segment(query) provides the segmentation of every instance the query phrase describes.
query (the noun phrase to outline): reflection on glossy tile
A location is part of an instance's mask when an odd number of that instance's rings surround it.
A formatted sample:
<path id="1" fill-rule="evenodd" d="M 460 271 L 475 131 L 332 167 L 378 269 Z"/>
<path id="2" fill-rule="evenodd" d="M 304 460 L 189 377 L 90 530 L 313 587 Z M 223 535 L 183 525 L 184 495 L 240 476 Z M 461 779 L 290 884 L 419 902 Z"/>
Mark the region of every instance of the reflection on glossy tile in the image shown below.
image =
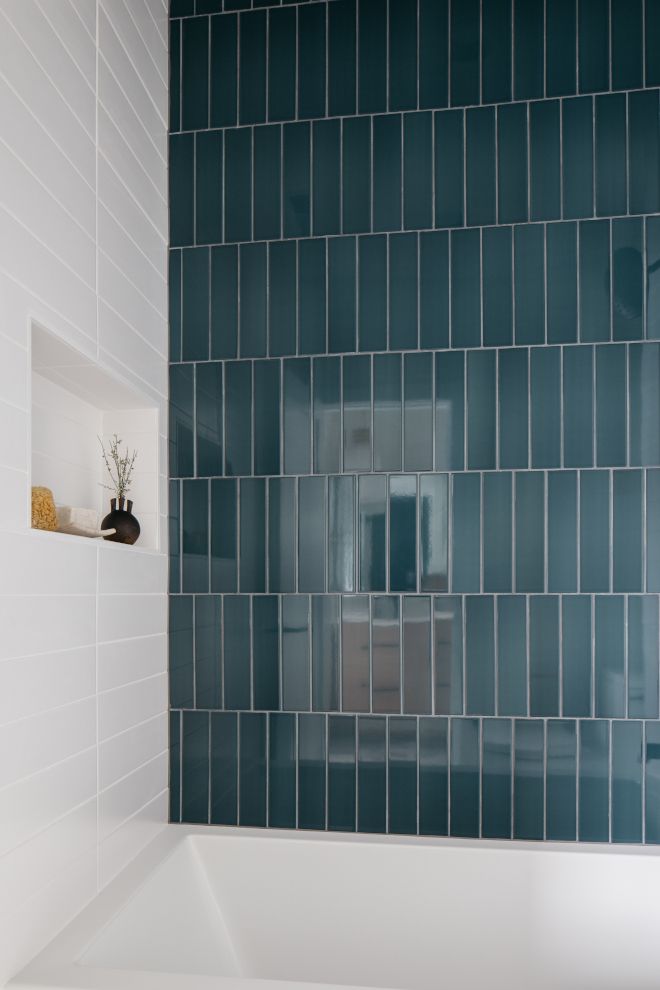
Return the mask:
<path id="1" fill-rule="evenodd" d="M 371 358 L 367 356 L 355 356 L 343 359 L 343 437 L 344 471 L 371 469 Z"/>
<path id="2" fill-rule="evenodd" d="M 222 707 L 221 660 L 221 600 L 220 596 L 199 595 L 195 597 L 194 616 L 195 654 L 195 708 L 214 709 Z"/>
<path id="3" fill-rule="evenodd" d="M 465 600 L 465 641 L 466 714 L 494 714 L 495 708 L 494 597 L 490 596 L 468 596 Z"/>
<path id="4" fill-rule="evenodd" d="M 223 671 L 225 707 L 229 709 L 247 709 L 251 708 L 250 665 L 250 598 L 240 595 L 224 597 L 223 626 Z"/>
<path id="5" fill-rule="evenodd" d="M 519 839 L 544 839 L 544 724 L 542 720 L 536 719 L 524 720 L 516 719 L 514 725 L 514 810 L 513 837 Z"/>
<path id="6" fill-rule="evenodd" d="M 182 781 L 181 810 L 182 820 L 186 822 L 204 824 L 209 820 L 209 712 L 184 711 L 182 725 Z"/>
<path id="7" fill-rule="evenodd" d="M 660 470 L 646 471 L 646 583 L 646 589 L 650 592 L 660 591 Z"/>
<path id="8" fill-rule="evenodd" d="M 237 482 L 232 479 L 213 478 L 211 482 L 211 536 L 210 543 L 211 565 L 211 592 L 237 591 Z"/>
<path id="9" fill-rule="evenodd" d="M 193 596 L 176 595 L 169 598 L 169 683 L 170 705 L 175 708 L 194 708 L 194 683 Z"/>
<path id="10" fill-rule="evenodd" d="M 457 596 L 439 596 L 433 598 L 433 640 L 434 662 L 434 711 L 438 714 L 463 714 L 463 600 Z"/>
<path id="11" fill-rule="evenodd" d="M 626 709 L 625 684 L 625 598 L 618 596 L 598 596 L 595 601 L 595 717 L 625 717 Z"/>
<path id="12" fill-rule="evenodd" d="M 279 416 L 273 416 L 273 410 L 280 408 L 280 363 L 267 360 L 254 362 L 254 474 L 279 474 L 280 466 L 280 425 Z"/>
<path id="13" fill-rule="evenodd" d="M 226 408 L 225 412 L 226 474 L 231 475 L 246 475 L 252 472 L 252 375 L 250 362 L 228 362 L 225 367 L 225 398 Z"/>
<path id="14" fill-rule="evenodd" d="M 469 351 L 467 355 L 467 411 L 468 427 L 467 450 L 467 468 L 472 469 L 482 469 L 487 470 L 496 468 L 496 352 L 489 350 Z"/>
<path id="15" fill-rule="evenodd" d="M 307 474 L 310 470 L 311 446 L 310 375 L 310 361 L 306 359 L 288 359 L 283 362 L 283 420 L 284 438 L 283 442 L 284 470 L 287 474 Z"/>
<path id="16" fill-rule="evenodd" d="M 240 592 L 264 592 L 266 582 L 265 479 L 245 478 L 240 481 L 240 504 L 239 508 L 240 522 L 240 567 L 239 588 Z"/>
<path id="17" fill-rule="evenodd" d="M 417 586 L 417 480 L 415 476 L 402 475 L 389 477 L 389 586 L 392 591 L 415 591 Z"/>
<path id="18" fill-rule="evenodd" d="M 299 479 L 298 513 L 298 590 L 309 592 L 323 592 L 326 588 L 326 479 L 322 477 L 304 477 Z"/>
<path id="19" fill-rule="evenodd" d="M 194 367 L 185 365 L 172 365 L 170 371 L 169 438 L 169 469 L 170 477 L 189 477 L 194 475 L 194 452 L 193 429 L 194 401 Z"/>
<path id="20" fill-rule="evenodd" d="M 386 589 L 386 518 L 387 478 L 381 475 L 360 476 L 358 489 L 359 543 L 359 591 L 378 591 Z"/>
<path id="21" fill-rule="evenodd" d="M 371 640 L 372 662 L 372 706 L 374 712 L 389 713 L 401 711 L 401 641 L 399 605 L 400 599 L 394 596 L 376 596 L 372 598 Z"/>
<path id="22" fill-rule="evenodd" d="M 386 831 L 387 817 L 386 797 L 387 789 L 387 740 L 386 736 L 387 726 L 386 719 L 381 717 L 358 717 L 358 831 L 363 832 L 382 833 Z"/>
<path id="23" fill-rule="evenodd" d="M 609 795 L 608 790 L 609 768 L 609 723 L 602 720 L 596 721 L 582 721 L 579 725 L 579 796 L 578 837 L 580 841 L 609 841 Z"/>
<path id="24" fill-rule="evenodd" d="M 311 709 L 310 656 L 310 601 L 308 596 L 301 596 L 284 595 L 282 601 L 282 709 L 292 711 Z"/>
<path id="25" fill-rule="evenodd" d="M 403 711 L 412 714 L 430 714 L 432 710 L 431 630 L 431 599 L 425 596 L 421 597 L 405 596 L 403 600 Z"/>
<path id="26" fill-rule="evenodd" d="M 252 624 L 253 708 L 267 711 L 276 710 L 280 707 L 279 686 L 279 633 L 280 627 L 278 598 L 273 595 L 254 597 L 252 601 Z"/>
<path id="27" fill-rule="evenodd" d="M 329 596 L 313 595 L 311 600 L 312 632 L 312 710 L 325 712 L 339 710 L 339 655 L 341 630 L 340 617 L 340 597 L 335 595 Z"/>
<path id="28" fill-rule="evenodd" d="M 389 470 L 401 470 L 402 462 L 402 377 L 401 368 L 402 356 L 394 354 L 375 354 L 373 360 L 373 377 L 374 403 L 373 416 L 374 470 L 380 471 Z"/>
<path id="29" fill-rule="evenodd" d="M 207 480 L 185 480 L 182 484 L 182 592 L 202 592 L 209 590 L 209 541 L 208 524 L 209 510 L 208 506 L 209 488 Z"/>
<path id="30" fill-rule="evenodd" d="M 500 715 L 514 715 L 523 716 L 527 714 L 527 602 L 525 596 L 510 596 L 506 595 L 497 597 L 497 710 Z"/>
<path id="31" fill-rule="evenodd" d="M 419 540 L 420 544 L 420 591 L 446 591 L 448 587 L 448 475 L 425 475 L 420 478 Z"/>
<path id="32" fill-rule="evenodd" d="M 370 619 L 369 598 L 365 596 L 343 596 L 341 606 L 341 657 L 342 711 L 362 712 L 369 711 L 371 703 L 370 666 Z"/>
<path id="33" fill-rule="evenodd" d="M 587 717 L 592 716 L 592 604 L 589 596 L 567 596 L 562 598 L 562 699 L 564 716 Z"/>
<path id="34" fill-rule="evenodd" d="M 660 840 L 660 725 L 656 722 L 645 724 L 645 841 L 649 843 L 658 844 Z"/>
<path id="35" fill-rule="evenodd" d="M 355 478 L 343 476 L 331 476 L 328 480 L 328 591 L 355 591 Z"/>
<path id="36" fill-rule="evenodd" d="M 328 716 L 328 830 L 355 831 L 356 827 L 356 721 L 353 717 L 339 716 Z"/>
<path id="37" fill-rule="evenodd" d="M 325 829 L 326 820 L 326 716 L 322 714 L 305 714 L 298 717 L 298 827 L 302 829 Z"/>
<path id="38" fill-rule="evenodd" d="M 657 180 L 658 171 L 660 167 L 660 126 L 659 121 L 658 90 L 630 93 L 628 106 L 629 118 L 629 179 L 630 213 L 657 212 L 660 208 L 660 191 Z"/>
<path id="39" fill-rule="evenodd" d="M 507 719 L 486 718 L 483 723 L 482 804 L 482 834 L 484 838 L 507 838 L 511 837 L 512 737 L 512 722 Z"/>
<path id="40" fill-rule="evenodd" d="M 211 712 L 210 775 L 211 794 L 210 799 L 210 824 L 227 825 L 236 825 L 238 821 L 238 778 L 237 774 L 238 760 L 238 715 L 232 712 Z"/>
<path id="41" fill-rule="evenodd" d="M 630 596 L 628 601 L 627 642 L 628 670 L 628 715 L 632 718 L 658 718 L 658 658 L 659 641 L 658 598 L 650 596 Z"/>
<path id="42" fill-rule="evenodd" d="M 444 352 L 435 356 L 435 467 L 439 470 L 462 470 L 464 466 L 464 427 L 465 413 L 464 409 L 465 381 L 465 355 L 461 352 L 454 353 Z"/>
<path id="43" fill-rule="evenodd" d="M 266 826 L 267 820 L 267 714 L 242 712 L 239 717 L 239 824 L 243 826 Z"/>
<path id="44" fill-rule="evenodd" d="M 613 721 L 612 726 L 612 754 L 611 837 L 613 842 L 637 843 L 642 841 L 642 723 L 637 721 Z"/>
<path id="45" fill-rule="evenodd" d="M 405 354 L 404 359 L 404 471 L 430 470 L 433 465 L 433 363 L 428 354 Z"/>
<path id="46" fill-rule="evenodd" d="M 271 713 L 268 718 L 268 823 L 270 827 L 281 828 L 296 828 L 296 718 L 293 714 Z"/>
<path id="47" fill-rule="evenodd" d="M 452 546 L 461 547 L 461 552 L 452 554 L 451 590 L 455 592 L 480 592 L 480 548 L 481 486 L 479 474 L 452 474 Z"/>
<path id="48" fill-rule="evenodd" d="M 512 474 L 505 472 L 483 474 L 483 590 L 487 592 L 504 592 L 512 590 Z"/>
<path id="49" fill-rule="evenodd" d="M 635 465 L 651 465 L 660 463 L 660 345 L 653 343 L 632 344 L 629 349 L 629 404 L 630 426 L 630 464 Z"/>
<path id="50" fill-rule="evenodd" d="M 313 402 L 314 418 L 314 471 L 320 473 L 331 473 L 340 471 L 341 428 L 340 423 L 340 358 L 316 358 L 313 363 L 314 398 Z"/>
<path id="51" fill-rule="evenodd" d="M 396 720 L 389 720 L 388 771 L 388 832 L 396 834 L 416 834 L 417 830 L 417 719 L 404 717 Z"/>
<path id="52" fill-rule="evenodd" d="M 480 738 L 479 719 L 467 719 L 452 720 L 450 747 L 451 758 L 450 779 L 450 835 L 455 836 L 478 837 L 480 830 L 479 814 L 480 768 Z"/>
<path id="53" fill-rule="evenodd" d="M 551 840 L 572 840 L 576 838 L 577 817 L 576 800 L 576 763 L 577 755 L 576 722 L 567 720 L 549 720 L 547 726 L 546 813 L 546 839 Z"/>
<path id="54" fill-rule="evenodd" d="M 422 717 L 419 721 L 419 833 L 423 835 L 448 835 L 448 719 Z"/>
<path id="55" fill-rule="evenodd" d="M 610 311 L 610 222 L 603 220 L 579 223 L 579 300 L 580 339 L 585 342 L 609 340 L 611 320 Z"/>

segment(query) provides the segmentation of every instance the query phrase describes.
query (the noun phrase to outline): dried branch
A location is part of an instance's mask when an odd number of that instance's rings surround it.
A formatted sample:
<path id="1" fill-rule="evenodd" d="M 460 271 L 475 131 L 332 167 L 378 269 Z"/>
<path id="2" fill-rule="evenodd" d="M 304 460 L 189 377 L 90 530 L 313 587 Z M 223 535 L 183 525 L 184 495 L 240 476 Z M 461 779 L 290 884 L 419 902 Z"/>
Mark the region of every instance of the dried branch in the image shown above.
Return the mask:
<path id="1" fill-rule="evenodd" d="M 103 459 L 112 485 L 101 483 L 101 486 L 114 493 L 117 499 L 125 498 L 130 489 L 133 470 L 138 451 L 127 452 L 123 457 L 119 448 L 123 442 L 115 433 L 110 442 L 109 451 L 106 451 L 102 438 L 98 437 L 102 452 Z"/>

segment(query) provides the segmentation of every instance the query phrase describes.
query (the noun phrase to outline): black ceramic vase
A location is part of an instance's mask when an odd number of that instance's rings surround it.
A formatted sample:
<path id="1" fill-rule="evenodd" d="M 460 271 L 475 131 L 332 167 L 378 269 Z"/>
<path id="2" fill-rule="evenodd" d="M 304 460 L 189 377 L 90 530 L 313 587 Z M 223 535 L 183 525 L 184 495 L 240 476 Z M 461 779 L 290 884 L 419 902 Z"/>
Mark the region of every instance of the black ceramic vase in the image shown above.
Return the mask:
<path id="1" fill-rule="evenodd" d="M 105 540 L 131 545 L 136 542 L 140 534 L 140 526 L 138 521 L 132 514 L 133 501 L 122 498 L 111 498 L 111 512 L 102 520 L 101 529 L 115 528 L 115 534 L 104 536 Z"/>

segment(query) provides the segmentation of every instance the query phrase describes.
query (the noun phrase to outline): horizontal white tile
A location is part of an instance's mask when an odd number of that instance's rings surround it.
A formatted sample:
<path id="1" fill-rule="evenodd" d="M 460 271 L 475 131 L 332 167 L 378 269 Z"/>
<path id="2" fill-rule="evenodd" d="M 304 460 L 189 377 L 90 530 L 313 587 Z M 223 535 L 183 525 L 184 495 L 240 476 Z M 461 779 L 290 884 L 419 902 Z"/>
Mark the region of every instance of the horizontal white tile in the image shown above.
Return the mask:
<path id="1" fill-rule="evenodd" d="M 166 49 L 144 1 L 126 3 L 126 0 L 101 0 L 101 4 L 139 76 L 163 123 L 167 128 L 168 114 L 167 58 Z"/>
<path id="2" fill-rule="evenodd" d="M 0 395 L 7 403 L 27 409 L 28 405 L 28 387 L 29 371 L 28 352 L 13 340 L 0 333 Z"/>
<path id="3" fill-rule="evenodd" d="M 103 888 L 138 855 L 141 850 L 164 828 L 168 817 L 168 791 L 165 790 L 143 806 L 138 812 L 101 843 L 99 850 L 99 887 Z"/>
<path id="4" fill-rule="evenodd" d="M 168 560 L 164 555 L 141 552 L 137 546 L 130 549 L 122 546 L 108 547 L 108 552 L 102 553 L 99 562 L 99 594 L 166 594 L 167 590 Z"/>
<path id="5" fill-rule="evenodd" d="M 169 762 L 167 753 L 163 753 L 102 793 L 99 798 L 99 838 L 101 842 L 149 802 L 166 790 L 168 783 Z"/>
<path id="6" fill-rule="evenodd" d="M 93 15 L 90 21 L 91 33 L 87 28 L 76 9 L 75 5 L 68 0 L 58 3 L 55 8 L 49 0 L 38 0 L 39 8 L 48 21 L 61 42 L 94 93 L 96 84 L 95 75 L 96 47 Z M 83 0 L 88 6 L 94 7 L 94 0 Z"/>
<path id="7" fill-rule="evenodd" d="M 28 470 L 28 438 L 29 418 L 26 410 L 8 404 L 0 400 L 0 464 L 18 470 Z"/>
<path id="8" fill-rule="evenodd" d="M 163 330 L 166 320 L 164 312 L 158 311 L 155 307 L 126 275 L 103 251 L 102 245 L 99 251 L 99 295 L 122 319 L 132 330 L 139 333 L 162 359 L 167 353 Z M 159 305 L 164 301 L 159 297 L 157 301 Z"/>
<path id="9" fill-rule="evenodd" d="M 96 701 L 93 697 L 58 709 L 0 727 L 0 789 L 62 761 L 95 745 L 96 741 Z"/>
<path id="10" fill-rule="evenodd" d="M 96 34 L 96 8 L 97 4 L 96 0 L 69 0 L 70 4 L 75 11 L 91 37 L 95 40 Z"/>
<path id="11" fill-rule="evenodd" d="M 164 356 L 149 345 L 147 341 L 125 322 L 121 315 L 113 311 L 103 298 L 99 301 L 99 334 L 100 356 L 106 365 L 117 369 L 130 383 L 135 382 L 142 392 L 150 388 L 155 395 L 166 396 L 168 387 L 167 376 L 167 363 Z"/>
<path id="12" fill-rule="evenodd" d="M 96 650 L 94 645 L 55 654 L 43 654 L 36 656 L 0 661 L 0 727 L 17 719 L 25 718 L 63 706 L 93 695 L 96 689 Z M 39 723 L 34 723 L 35 727 L 39 732 Z"/>
<path id="13" fill-rule="evenodd" d="M 98 634 L 99 642 L 106 642 L 112 640 L 154 635 L 162 631 L 165 627 L 167 612 L 167 599 L 165 595 L 152 594 L 148 595 L 126 594 L 100 596 L 98 606 Z"/>
<path id="14" fill-rule="evenodd" d="M 0 511 L 5 529 L 9 531 L 14 530 L 23 530 L 30 522 L 29 473 L 5 467 L 0 465 Z"/>
<path id="15" fill-rule="evenodd" d="M 162 320 L 167 320 L 167 286 L 165 269 L 154 264 L 153 260 L 146 257 L 141 248 L 118 222 L 102 203 L 99 208 L 99 247 L 104 256 L 117 269 L 132 288 L 132 292 L 137 291 L 140 297 L 138 301 L 140 307 L 149 306 L 160 318 L 156 324 L 159 336 L 152 341 L 156 345 L 162 342 Z M 125 282 L 108 281 L 107 273 L 103 291 L 109 301 L 117 300 L 118 290 L 123 294 Z"/>
<path id="16" fill-rule="evenodd" d="M 149 762 L 167 750 L 168 742 L 168 714 L 164 712 L 155 718 L 141 724 L 101 744 L 99 748 L 99 789 L 103 791 L 128 775 L 138 767 Z"/>
<path id="17" fill-rule="evenodd" d="M 98 188 L 99 202 L 124 230 L 128 232 L 139 249 L 165 278 L 167 270 L 167 230 L 158 229 L 146 213 L 141 204 L 134 198 L 103 155 L 99 153 L 98 174 Z"/>
<path id="18" fill-rule="evenodd" d="M 99 740 L 104 741 L 141 723 L 166 711 L 168 686 L 166 674 L 161 674 L 100 695 L 98 700 L 99 716 Z"/>
<path id="19" fill-rule="evenodd" d="M 0 532 L 0 559 L 5 562 L 0 571 L 0 596 L 51 595 L 56 590 L 59 595 L 91 595 L 95 594 L 96 570 L 96 545 L 92 542 L 53 540 L 44 539 L 42 534 L 29 531 L 23 534 Z M 33 606 L 38 610 L 39 604 L 35 599 Z M 90 642 L 94 642 L 93 629 Z"/>
<path id="20" fill-rule="evenodd" d="M 98 644 L 98 692 L 109 691 L 167 672 L 168 648 L 166 632 L 164 631 L 155 636 Z"/>
<path id="21" fill-rule="evenodd" d="M 0 628 L 2 632 L 0 639 L 0 660 L 8 658 L 69 649 L 94 643 L 96 638 L 96 600 L 94 596 L 41 595 L 29 596 L 0 597 Z"/>

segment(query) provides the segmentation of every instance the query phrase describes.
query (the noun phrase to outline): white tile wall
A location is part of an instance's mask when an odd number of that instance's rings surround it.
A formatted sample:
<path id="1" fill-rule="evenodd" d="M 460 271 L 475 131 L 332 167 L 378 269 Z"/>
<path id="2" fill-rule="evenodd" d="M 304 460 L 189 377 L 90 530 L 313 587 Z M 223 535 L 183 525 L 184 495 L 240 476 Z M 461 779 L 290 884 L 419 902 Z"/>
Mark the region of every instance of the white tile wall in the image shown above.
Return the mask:
<path id="1" fill-rule="evenodd" d="M 160 410 L 161 432 L 167 421 L 166 243 L 167 11 L 163 0 L 3 0 L 0 4 L 0 477 L 0 965 L 0 987 L 114 876 L 167 821 L 166 546 L 156 553 L 29 531 L 30 439 L 30 327 L 33 320 L 127 380 Z M 145 523 L 152 532 L 165 532 L 165 460 L 154 452 L 141 464 L 140 492 L 154 507 Z M 34 429 L 44 457 L 67 458 L 57 424 L 43 418 Z M 126 422 L 121 431 L 138 436 L 145 424 Z"/>

